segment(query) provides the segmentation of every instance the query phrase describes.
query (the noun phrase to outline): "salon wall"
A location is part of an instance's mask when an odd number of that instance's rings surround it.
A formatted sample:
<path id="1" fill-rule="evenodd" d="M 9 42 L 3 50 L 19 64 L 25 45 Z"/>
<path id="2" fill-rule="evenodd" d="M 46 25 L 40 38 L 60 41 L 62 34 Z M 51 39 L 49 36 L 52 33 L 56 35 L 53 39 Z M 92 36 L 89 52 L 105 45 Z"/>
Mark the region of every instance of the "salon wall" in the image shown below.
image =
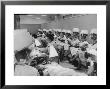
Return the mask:
<path id="1" fill-rule="evenodd" d="M 47 19 L 42 17 L 39 16 L 41 15 L 35 16 L 21 15 L 20 16 L 20 29 L 26 29 L 31 33 L 33 34 L 37 32 L 38 29 L 41 29 L 41 24 L 48 22 L 47 21 Z"/>
<path id="2" fill-rule="evenodd" d="M 63 21 L 63 28 L 66 29 L 71 29 L 75 27 L 78 27 L 80 29 L 85 29 L 89 30 L 93 28 L 97 28 L 97 15 L 87 15 L 83 16 L 72 18 L 67 19 Z"/>
<path id="3" fill-rule="evenodd" d="M 70 29 L 71 30 L 73 28 L 78 27 L 80 29 L 86 29 L 90 31 L 92 28 L 97 28 L 97 15 L 96 14 L 92 14 L 90 15 L 86 15 L 78 17 L 63 19 L 62 19 L 58 21 L 54 21 L 50 23 L 46 24 L 48 25 L 43 26 L 43 28 L 48 28 L 46 29 L 53 28 L 57 28 L 66 29 Z"/>
<path id="4" fill-rule="evenodd" d="M 20 29 L 27 29 L 29 32 L 33 34 L 37 32 L 37 30 L 41 28 L 41 24 L 20 24 Z"/>

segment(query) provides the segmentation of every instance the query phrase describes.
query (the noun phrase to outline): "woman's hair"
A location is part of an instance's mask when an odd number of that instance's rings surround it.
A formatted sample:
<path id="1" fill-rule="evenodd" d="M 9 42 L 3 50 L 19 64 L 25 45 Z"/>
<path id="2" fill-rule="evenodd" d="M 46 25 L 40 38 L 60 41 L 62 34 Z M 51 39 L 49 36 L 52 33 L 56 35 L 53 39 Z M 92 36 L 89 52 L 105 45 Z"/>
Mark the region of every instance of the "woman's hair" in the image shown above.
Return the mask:
<path id="1" fill-rule="evenodd" d="M 83 51 L 86 51 L 86 48 L 85 47 L 81 47 L 82 52 Z"/>
<path id="2" fill-rule="evenodd" d="M 91 55 L 87 52 L 86 51 L 84 55 L 86 56 L 84 57 L 88 59 Z"/>
<path id="3" fill-rule="evenodd" d="M 37 38 L 37 35 L 35 34 L 31 35 L 35 38 Z"/>
<path id="4" fill-rule="evenodd" d="M 42 47 L 47 47 L 47 43 L 46 40 L 41 40 Z"/>
<path id="5" fill-rule="evenodd" d="M 17 52 L 16 52 L 15 56 L 17 61 L 20 62 L 20 59 L 26 59 L 27 62 L 28 60 L 28 55 L 30 52 L 31 51 L 27 48 L 21 50 Z"/>
<path id="6" fill-rule="evenodd" d="M 51 41 L 55 40 L 54 39 L 54 35 L 52 34 L 46 34 L 47 38 Z"/>

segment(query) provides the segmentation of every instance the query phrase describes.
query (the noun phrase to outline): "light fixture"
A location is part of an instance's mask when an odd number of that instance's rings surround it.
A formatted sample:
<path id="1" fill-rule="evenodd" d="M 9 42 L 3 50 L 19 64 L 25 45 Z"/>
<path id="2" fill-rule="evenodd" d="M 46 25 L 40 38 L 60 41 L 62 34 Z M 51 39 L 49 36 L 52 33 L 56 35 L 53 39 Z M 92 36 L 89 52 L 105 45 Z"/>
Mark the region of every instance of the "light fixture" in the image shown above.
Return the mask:
<path id="1" fill-rule="evenodd" d="M 29 16 L 34 16 L 32 15 L 26 15 Z"/>
<path id="2" fill-rule="evenodd" d="M 37 18 L 35 19 L 39 19 L 41 18 Z"/>
<path id="3" fill-rule="evenodd" d="M 46 15 L 40 15 L 43 16 L 48 16 Z"/>

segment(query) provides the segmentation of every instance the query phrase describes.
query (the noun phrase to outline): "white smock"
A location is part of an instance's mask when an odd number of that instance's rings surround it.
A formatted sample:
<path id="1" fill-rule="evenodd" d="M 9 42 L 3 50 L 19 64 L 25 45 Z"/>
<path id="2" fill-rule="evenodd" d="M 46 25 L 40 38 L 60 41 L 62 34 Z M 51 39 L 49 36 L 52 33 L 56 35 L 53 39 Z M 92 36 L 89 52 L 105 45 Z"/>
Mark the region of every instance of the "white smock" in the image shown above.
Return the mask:
<path id="1" fill-rule="evenodd" d="M 70 49 L 72 56 L 78 53 L 79 52 L 79 48 L 71 47 L 70 48 Z"/>
<path id="2" fill-rule="evenodd" d="M 49 50 L 49 58 L 58 56 L 58 54 L 56 50 L 53 45 L 50 45 Z"/>
<path id="3" fill-rule="evenodd" d="M 38 39 L 35 39 L 35 44 L 36 46 L 40 46 L 41 44 Z"/>

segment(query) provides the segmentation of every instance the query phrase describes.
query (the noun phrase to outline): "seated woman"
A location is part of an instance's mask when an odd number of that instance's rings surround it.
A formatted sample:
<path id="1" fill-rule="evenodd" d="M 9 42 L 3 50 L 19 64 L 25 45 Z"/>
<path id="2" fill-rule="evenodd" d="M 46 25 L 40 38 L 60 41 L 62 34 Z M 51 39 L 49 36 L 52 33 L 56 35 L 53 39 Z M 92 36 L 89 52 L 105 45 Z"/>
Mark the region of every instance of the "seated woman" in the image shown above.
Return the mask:
<path id="1" fill-rule="evenodd" d="M 94 49 L 89 50 L 87 51 L 89 55 L 87 61 L 89 63 L 87 73 L 89 76 L 96 76 L 97 74 L 97 59 L 96 50 Z"/>
<path id="2" fill-rule="evenodd" d="M 53 35 L 49 34 L 47 34 L 47 38 L 48 46 L 47 47 L 49 55 L 49 61 L 54 61 L 59 63 L 58 56 L 58 54 L 55 48 L 53 43 L 54 37 Z"/>
<path id="3" fill-rule="evenodd" d="M 38 76 L 39 74 L 37 69 L 33 67 L 28 65 L 29 61 L 28 56 L 27 54 L 30 52 L 26 51 L 29 49 L 24 49 L 20 51 L 18 51 L 15 55 L 15 57 L 17 61 L 15 67 L 14 75 L 17 76 Z"/>

